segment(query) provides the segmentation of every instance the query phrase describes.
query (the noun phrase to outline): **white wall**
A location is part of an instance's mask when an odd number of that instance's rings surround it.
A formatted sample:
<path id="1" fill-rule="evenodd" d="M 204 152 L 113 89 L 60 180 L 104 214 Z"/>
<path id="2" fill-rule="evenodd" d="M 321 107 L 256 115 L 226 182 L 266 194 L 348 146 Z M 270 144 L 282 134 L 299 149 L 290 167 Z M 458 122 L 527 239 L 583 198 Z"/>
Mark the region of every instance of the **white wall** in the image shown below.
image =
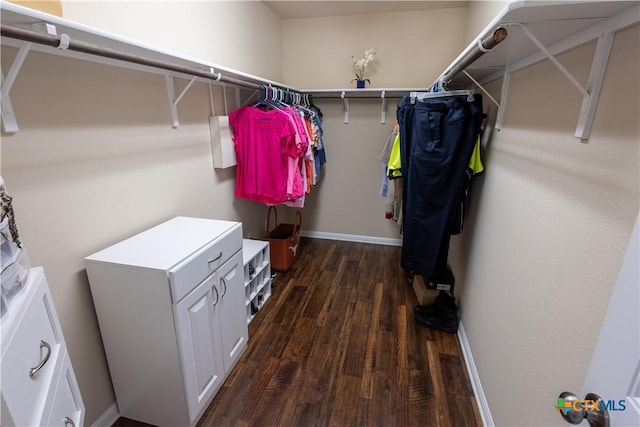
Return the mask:
<path id="1" fill-rule="evenodd" d="M 367 48 L 375 47 L 379 50 L 371 66 L 371 87 L 428 87 L 465 46 L 464 32 L 450 30 L 463 27 L 467 16 L 465 7 L 422 11 L 310 19 L 291 19 L 283 21 L 284 79 L 293 86 L 304 88 L 334 88 L 355 87 L 351 56 L 360 57 Z M 345 124 L 342 99 L 318 99 L 314 102 L 322 109 L 324 116 L 323 128 L 328 162 L 323 170 L 321 182 L 307 199 L 303 220 L 303 229 L 331 233 L 371 236 L 387 239 L 397 239 L 401 237 L 395 222 L 386 220 L 384 214 L 384 199 L 379 196 L 381 179 L 379 154 L 396 120 L 397 99 L 388 99 L 386 124 L 380 124 L 381 100 L 352 99 L 350 103 L 349 124 Z"/>
<path id="2" fill-rule="evenodd" d="M 64 1 L 64 17 L 88 25 L 160 48 L 212 62 L 275 81 L 282 81 L 282 42 L 280 29 L 280 19 L 260 1 L 253 1 L 76 1 Z"/>
<path id="3" fill-rule="evenodd" d="M 2 135 L 2 175 L 13 198 L 17 224 L 32 264 L 44 267 L 87 410 L 85 421 L 89 426 L 115 402 L 83 262 L 85 256 L 174 216 L 180 215 L 243 221 L 244 234 L 259 238 L 263 233 L 265 209 L 263 205 L 233 198 L 235 169 L 213 170 L 208 123 L 210 112 L 207 84 L 197 82 L 179 103 L 180 128 L 171 129 L 164 79 L 160 76 L 30 52 L 10 94 L 21 131 L 14 135 Z M 183 43 L 172 46 L 169 42 L 201 32 L 208 35 L 191 53 L 208 60 L 281 80 L 280 21 L 260 2 L 197 3 L 186 6 L 177 2 L 149 2 L 137 4 L 112 2 L 64 3 L 67 16 L 158 45 L 167 42 L 165 48 L 178 49 Z M 172 10 L 204 14 L 206 6 L 225 13 L 207 21 L 207 30 L 198 29 L 187 16 L 171 30 L 172 37 L 155 43 L 156 27 L 149 27 L 151 15 L 161 24 Z M 239 43 L 237 29 L 246 26 L 248 16 L 262 23 L 252 31 L 245 30 Z M 15 54 L 15 49 L 2 47 L 2 64 L 10 64 Z M 223 105 L 220 89 L 214 88 L 216 113 L 222 113 Z M 209 44 L 213 38 L 225 51 L 214 50 Z M 276 58 L 272 67 L 266 59 L 269 54 Z M 154 8 L 159 14 L 149 15 L 148 8 Z M 184 86 L 185 81 L 178 81 L 178 91 Z M 229 107 L 236 107 L 230 97 Z M 270 43 L 267 53 L 263 44 Z"/>
<path id="4" fill-rule="evenodd" d="M 511 1 L 500 1 L 496 0 L 492 1 L 474 0 L 469 2 L 467 9 L 468 16 L 466 26 L 466 39 L 467 43 L 472 42 L 486 27 Z"/>
<path id="5" fill-rule="evenodd" d="M 616 34 L 591 135 L 586 143 L 573 137 L 582 99 L 580 94 L 548 60 L 512 74 L 502 131 L 493 135 L 485 154 L 487 171 L 474 187 L 472 209 L 464 233 L 452 249 L 451 258 L 458 273 L 458 295 L 461 303 L 462 319 L 494 421 L 499 426 L 566 425 L 554 408 L 557 397 L 562 391 L 580 391 L 638 211 L 640 190 L 639 158 L 640 74 L 640 29 L 636 26 Z M 584 84 L 587 79 L 595 47 L 593 43 L 559 56 L 559 60 Z M 495 95 L 499 95 L 500 81 L 490 86 Z"/>
<path id="6" fill-rule="evenodd" d="M 283 31 L 284 78 L 289 84 L 301 88 L 334 88 L 355 87 L 351 57 L 361 58 L 366 49 L 374 47 L 379 51 L 367 69 L 367 76 L 371 81 L 371 87 L 429 87 L 445 67 L 453 60 L 466 44 L 464 32 L 451 29 L 461 27 L 467 16 L 466 8 L 452 8 L 408 12 L 386 13 L 337 17 L 284 20 Z"/>

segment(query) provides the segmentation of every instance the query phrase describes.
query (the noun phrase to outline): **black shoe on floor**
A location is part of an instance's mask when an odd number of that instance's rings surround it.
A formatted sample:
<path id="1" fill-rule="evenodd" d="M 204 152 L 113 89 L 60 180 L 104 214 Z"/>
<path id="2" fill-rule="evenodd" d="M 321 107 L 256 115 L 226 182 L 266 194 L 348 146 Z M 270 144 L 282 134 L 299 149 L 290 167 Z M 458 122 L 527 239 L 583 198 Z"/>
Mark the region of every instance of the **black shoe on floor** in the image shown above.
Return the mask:
<path id="1" fill-rule="evenodd" d="M 426 306 L 421 310 L 419 310 L 420 306 L 414 307 L 414 316 L 417 323 L 422 326 L 431 329 L 443 331 L 449 333 L 456 333 L 458 328 L 459 319 L 457 305 L 452 301 L 436 304 L 430 306 Z M 431 307 L 431 310 L 427 310 L 427 307 Z"/>
<path id="2" fill-rule="evenodd" d="M 457 333 L 459 320 L 457 314 L 452 315 L 424 317 L 419 315 L 415 315 L 416 322 L 420 325 L 427 328 L 435 330 L 439 330 L 445 332 L 454 334 Z"/>
<path id="3" fill-rule="evenodd" d="M 430 317 L 436 307 L 448 307 L 457 310 L 457 306 L 455 302 L 455 298 L 444 291 L 440 291 L 433 304 L 427 305 L 419 305 L 414 307 L 414 315 L 420 315 L 423 317 Z"/>

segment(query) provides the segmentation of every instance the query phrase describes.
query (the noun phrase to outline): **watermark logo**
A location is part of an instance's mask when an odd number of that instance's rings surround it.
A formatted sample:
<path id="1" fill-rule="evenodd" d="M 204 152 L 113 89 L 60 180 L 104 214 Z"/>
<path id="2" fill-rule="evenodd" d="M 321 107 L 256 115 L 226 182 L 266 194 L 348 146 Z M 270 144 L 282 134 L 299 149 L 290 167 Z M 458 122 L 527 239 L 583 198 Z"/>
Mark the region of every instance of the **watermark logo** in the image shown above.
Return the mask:
<path id="1" fill-rule="evenodd" d="M 567 415 L 570 410 L 579 412 L 586 411 L 591 411 L 600 412 L 605 410 L 610 411 L 624 411 L 626 408 L 626 400 L 606 400 L 601 399 L 597 400 L 567 400 L 563 398 L 558 398 L 555 408 L 564 415 Z"/>

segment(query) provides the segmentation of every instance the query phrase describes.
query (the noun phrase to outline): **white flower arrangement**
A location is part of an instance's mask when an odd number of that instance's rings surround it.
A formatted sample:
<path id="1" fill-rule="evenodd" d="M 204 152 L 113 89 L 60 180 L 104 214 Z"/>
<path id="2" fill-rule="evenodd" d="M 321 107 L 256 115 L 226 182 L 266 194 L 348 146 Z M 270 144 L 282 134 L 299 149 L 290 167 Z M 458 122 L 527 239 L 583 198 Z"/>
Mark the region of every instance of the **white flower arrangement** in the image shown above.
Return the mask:
<path id="1" fill-rule="evenodd" d="M 354 72 L 356 77 L 353 81 L 357 80 L 362 81 L 366 81 L 370 83 L 369 79 L 365 78 L 366 68 L 370 62 L 374 59 L 374 57 L 377 52 L 377 48 L 371 48 L 366 50 L 362 58 L 357 59 L 352 55 L 352 62 L 354 66 Z"/>

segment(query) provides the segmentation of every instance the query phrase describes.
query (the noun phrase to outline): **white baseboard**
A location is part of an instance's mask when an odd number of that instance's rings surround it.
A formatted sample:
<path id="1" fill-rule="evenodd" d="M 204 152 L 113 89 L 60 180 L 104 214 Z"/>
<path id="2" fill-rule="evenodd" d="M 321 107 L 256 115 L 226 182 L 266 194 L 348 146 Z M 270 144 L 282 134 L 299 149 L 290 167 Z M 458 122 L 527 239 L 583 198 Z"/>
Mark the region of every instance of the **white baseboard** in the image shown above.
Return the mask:
<path id="1" fill-rule="evenodd" d="M 114 402 L 92 425 L 92 427 L 111 427 L 120 417 L 119 409 L 118 408 L 117 403 Z"/>
<path id="2" fill-rule="evenodd" d="M 467 338 L 462 322 L 459 322 L 458 336 L 467 369 L 473 389 L 482 421 L 485 427 L 495 427 L 487 400 L 483 390 L 473 357 L 471 351 L 470 345 Z"/>
<path id="3" fill-rule="evenodd" d="M 402 246 L 402 239 L 387 238 L 370 236 L 323 232 L 309 231 L 301 230 L 301 236 L 306 237 L 331 240 L 347 241 L 351 242 L 366 243 L 387 245 L 394 246 Z"/>

